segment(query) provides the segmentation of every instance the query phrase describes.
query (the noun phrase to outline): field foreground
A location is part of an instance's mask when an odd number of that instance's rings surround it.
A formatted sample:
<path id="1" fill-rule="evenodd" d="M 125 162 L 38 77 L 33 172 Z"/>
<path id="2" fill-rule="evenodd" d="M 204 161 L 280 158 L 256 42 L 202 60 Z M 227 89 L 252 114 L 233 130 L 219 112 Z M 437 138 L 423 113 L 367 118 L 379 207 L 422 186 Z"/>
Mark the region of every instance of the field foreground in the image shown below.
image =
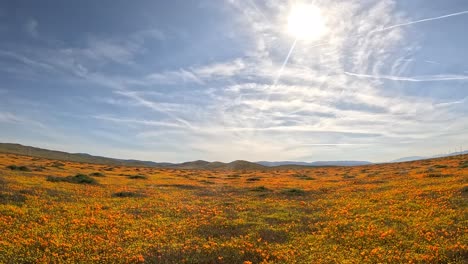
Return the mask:
<path id="1" fill-rule="evenodd" d="M 350 167 L 270 169 L 259 171 L 227 171 L 185 170 L 132 167 L 122 167 L 57 161 L 9 154 L 0 154 L 0 263 L 277 263 L 468 263 L 468 155 L 403 163 Z"/>

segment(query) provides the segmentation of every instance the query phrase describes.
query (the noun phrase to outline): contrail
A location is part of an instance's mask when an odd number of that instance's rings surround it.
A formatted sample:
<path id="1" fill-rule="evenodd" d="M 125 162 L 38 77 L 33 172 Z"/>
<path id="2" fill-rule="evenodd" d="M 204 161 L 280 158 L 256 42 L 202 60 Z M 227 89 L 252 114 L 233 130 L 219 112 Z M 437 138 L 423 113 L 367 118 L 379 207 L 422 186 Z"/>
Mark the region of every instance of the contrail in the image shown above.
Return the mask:
<path id="1" fill-rule="evenodd" d="M 283 72 L 285 67 L 288 62 L 291 55 L 293 51 L 294 50 L 297 43 L 297 38 L 296 38 L 291 47 L 280 69 L 277 76 L 274 81 L 273 86 L 273 87 L 276 86 Z"/>
<path id="2" fill-rule="evenodd" d="M 296 38 L 293 43 L 285 59 L 282 64 L 282 65 L 275 78 L 271 87 L 275 87 L 279 81 L 285 68 L 294 50 L 297 43 L 298 39 Z M 266 104 L 267 103 L 265 102 L 270 100 L 270 93 L 268 93 L 263 103 L 259 108 L 259 115 L 262 115 L 263 113 L 264 108 Z"/>
<path id="3" fill-rule="evenodd" d="M 441 16 L 423 19 L 395 25 L 372 31 L 371 33 L 384 31 L 395 28 L 399 27 L 406 26 L 419 23 L 436 20 L 442 19 L 450 17 L 457 16 L 461 15 L 468 14 L 468 9 L 467 11 L 463 11 L 455 13 L 445 15 Z"/>
<path id="4" fill-rule="evenodd" d="M 359 77 L 359 78 L 382 79 L 396 81 L 420 82 L 446 81 L 461 81 L 468 80 L 468 75 L 432 75 L 426 76 L 406 77 L 402 76 L 384 75 L 375 75 L 363 74 L 348 72 L 345 71 L 344 74 L 350 76 Z"/>

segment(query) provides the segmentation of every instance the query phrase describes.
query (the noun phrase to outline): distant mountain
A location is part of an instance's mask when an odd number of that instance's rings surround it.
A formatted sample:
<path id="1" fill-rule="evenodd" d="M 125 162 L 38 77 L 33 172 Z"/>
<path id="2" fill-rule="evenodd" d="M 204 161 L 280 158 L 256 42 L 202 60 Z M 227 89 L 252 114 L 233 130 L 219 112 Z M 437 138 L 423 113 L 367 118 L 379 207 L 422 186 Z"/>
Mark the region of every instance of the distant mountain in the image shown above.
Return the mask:
<path id="1" fill-rule="evenodd" d="M 215 169 L 232 170 L 256 170 L 265 169 L 266 167 L 259 164 L 241 160 L 234 161 L 229 163 L 217 162 L 211 162 L 200 160 L 196 160 L 198 161 L 186 162 L 178 164 L 174 164 L 170 167 L 182 169 L 206 169 L 211 170 Z"/>
<path id="2" fill-rule="evenodd" d="M 452 152 L 454 153 L 444 154 L 440 154 L 432 156 L 415 156 L 405 157 L 390 161 L 389 163 L 404 162 L 419 160 L 428 159 L 434 158 L 445 157 L 460 155 L 468 154 L 468 150 L 464 150 L 466 151 Z"/>
<path id="3" fill-rule="evenodd" d="M 284 161 L 273 162 L 265 161 L 260 161 L 255 163 L 268 167 L 281 166 L 293 165 L 306 166 L 355 166 L 368 165 L 373 164 L 373 163 L 366 161 L 326 161 L 306 162 Z"/>
<path id="4" fill-rule="evenodd" d="M 306 162 L 284 161 L 273 162 L 267 161 L 252 162 L 241 160 L 237 160 L 229 163 L 217 162 L 211 162 L 199 160 L 181 163 L 172 163 L 162 162 L 144 161 L 129 159 L 118 159 L 91 155 L 86 153 L 69 153 L 60 151 L 50 150 L 10 143 L 0 143 L 0 153 L 9 153 L 49 159 L 78 162 L 109 165 L 112 166 L 132 166 L 155 167 L 182 169 L 196 169 L 219 170 L 262 170 L 273 167 L 287 168 L 291 169 L 293 168 L 297 169 L 302 167 L 337 166 L 358 166 L 374 164 L 367 161 L 326 161 Z M 463 151 L 429 157 L 418 156 L 406 157 L 391 161 L 389 162 L 401 162 L 441 157 L 458 155 L 463 154 L 468 154 L 468 151 Z"/>
<path id="5" fill-rule="evenodd" d="M 461 155 L 468 154 L 468 150 L 464 150 L 466 151 L 453 152 L 448 154 L 441 154 L 432 156 L 431 158 L 444 157 L 452 156 Z"/>
<path id="6" fill-rule="evenodd" d="M 405 157 L 393 160 L 388 163 L 390 163 L 405 162 L 418 160 L 427 159 L 427 157 L 419 156 L 412 156 L 408 157 Z"/>

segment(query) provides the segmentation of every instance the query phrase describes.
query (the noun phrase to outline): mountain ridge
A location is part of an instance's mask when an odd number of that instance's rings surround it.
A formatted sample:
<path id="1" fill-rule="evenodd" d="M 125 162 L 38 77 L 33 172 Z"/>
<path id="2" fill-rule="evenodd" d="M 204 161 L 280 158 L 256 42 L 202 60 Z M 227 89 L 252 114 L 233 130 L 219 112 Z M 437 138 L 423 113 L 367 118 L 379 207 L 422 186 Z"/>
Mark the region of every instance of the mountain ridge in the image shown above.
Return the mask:
<path id="1" fill-rule="evenodd" d="M 295 167 L 293 168 L 310 167 L 341 166 L 360 166 L 376 164 L 368 161 L 321 161 L 307 162 L 285 161 L 263 161 L 253 162 L 242 160 L 236 160 L 228 163 L 216 161 L 211 162 L 203 160 L 190 161 L 178 163 L 146 161 L 131 159 L 121 159 L 97 156 L 86 153 L 70 153 L 62 151 L 52 150 L 12 143 L 0 143 L 0 153 L 6 153 L 66 161 L 90 163 L 117 166 L 131 166 L 154 167 L 181 169 L 233 170 L 259 170 L 271 168 L 278 168 Z M 391 163 L 402 162 L 463 154 L 467 154 L 468 150 L 444 155 L 437 155 L 430 157 L 416 156 L 400 158 L 386 163 Z"/>

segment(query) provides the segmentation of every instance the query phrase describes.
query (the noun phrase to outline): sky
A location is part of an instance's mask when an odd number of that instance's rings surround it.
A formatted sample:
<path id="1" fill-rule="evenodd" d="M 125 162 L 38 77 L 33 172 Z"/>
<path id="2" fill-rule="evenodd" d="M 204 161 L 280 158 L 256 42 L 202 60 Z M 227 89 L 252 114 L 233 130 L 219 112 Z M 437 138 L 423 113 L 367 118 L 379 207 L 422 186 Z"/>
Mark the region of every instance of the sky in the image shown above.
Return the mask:
<path id="1" fill-rule="evenodd" d="M 322 0 L 310 1 L 260 0 L 150 0 L 128 1 L 121 0 L 41 1 L 5 0 L 0 2 L 0 142 L 9 142 L 77 153 L 166 162 L 179 162 L 202 159 L 211 161 L 260 160 L 278 161 L 363 160 L 378 162 L 416 155 L 428 156 L 468 148 L 468 1 L 464 0 Z M 321 13 L 322 33 L 312 39 L 292 34 L 288 27 L 291 10 L 299 4 L 312 6 Z"/>

